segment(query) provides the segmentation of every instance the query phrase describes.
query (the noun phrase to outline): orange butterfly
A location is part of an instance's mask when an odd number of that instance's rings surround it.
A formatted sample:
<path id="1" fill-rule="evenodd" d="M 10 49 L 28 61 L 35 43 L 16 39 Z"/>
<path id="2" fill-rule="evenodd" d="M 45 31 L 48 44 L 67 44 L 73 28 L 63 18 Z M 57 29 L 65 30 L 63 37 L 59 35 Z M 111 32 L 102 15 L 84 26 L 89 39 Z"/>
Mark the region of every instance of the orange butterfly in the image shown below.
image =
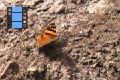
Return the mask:
<path id="1" fill-rule="evenodd" d="M 44 30 L 42 35 L 38 36 L 37 39 L 37 43 L 39 48 L 40 48 L 46 45 L 55 41 L 56 41 L 57 38 L 56 35 L 57 37 L 56 32 L 56 27 L 55 23 L 51 23 L 47 28 L 47 29 Z"/>

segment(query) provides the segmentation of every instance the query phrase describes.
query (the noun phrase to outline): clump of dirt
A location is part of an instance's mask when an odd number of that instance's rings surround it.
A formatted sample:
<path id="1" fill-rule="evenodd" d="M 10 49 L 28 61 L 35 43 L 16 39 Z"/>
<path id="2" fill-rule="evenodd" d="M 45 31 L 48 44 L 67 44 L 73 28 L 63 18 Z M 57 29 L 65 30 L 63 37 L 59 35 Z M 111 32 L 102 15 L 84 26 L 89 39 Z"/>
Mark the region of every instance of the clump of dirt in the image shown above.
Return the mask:
<path id="1" fill-rule="evenodd" d="M 12 0 L 10 1 L 0 1 L 0 39 L 0 78 L 4 80 L 120 80 L 120 5 L 120 0 L 56 0 Z M 28 29 L 7 29 L 6 22 L 6 6 L 11 6 L 13 5 L 20 5 L 28 7 Z M 41 34 L 44 29 L 47 28 L 47 24 L 51 23 L 51 22 L 55 23 L 57 28 L 57 36 L 58 40 L 54 43 L 48 45 L 39 50 L 36 44 L 36 40 L 37 36 Z"/>

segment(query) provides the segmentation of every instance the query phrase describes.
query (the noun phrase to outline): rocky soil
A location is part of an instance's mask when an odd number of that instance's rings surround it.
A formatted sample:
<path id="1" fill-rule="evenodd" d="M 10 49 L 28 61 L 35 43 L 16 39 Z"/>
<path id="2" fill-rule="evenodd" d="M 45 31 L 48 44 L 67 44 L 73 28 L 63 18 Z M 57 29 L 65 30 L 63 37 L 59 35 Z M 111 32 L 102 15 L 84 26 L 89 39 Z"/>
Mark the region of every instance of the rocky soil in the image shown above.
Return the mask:
<path id="1" fill-rule="evenodd" d="M 0 0 L 0 80 L 120 80 L 120 0 Z M 7 6 L 12 6 L 15 5 L 28 6 L 28 29 L 21 29 L 23 30 L 15 29 L 7 29 L 6 22 L 6 10 Z M 48 27 L 46 26 L 52 22 L 56 23 L 57 30 L 57 36 L 58 40 L 54 43 L 46 46 L 40 51 L 36 45 L 36 40 L 37 36 L 41 34 L 44 29 Z"/>

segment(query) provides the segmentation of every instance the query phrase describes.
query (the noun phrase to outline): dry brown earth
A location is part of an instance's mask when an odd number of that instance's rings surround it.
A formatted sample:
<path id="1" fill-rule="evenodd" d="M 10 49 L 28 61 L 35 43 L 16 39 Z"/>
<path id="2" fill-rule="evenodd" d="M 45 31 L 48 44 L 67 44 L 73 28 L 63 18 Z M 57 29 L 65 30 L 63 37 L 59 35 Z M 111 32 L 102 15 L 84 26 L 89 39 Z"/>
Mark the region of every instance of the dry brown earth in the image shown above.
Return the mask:
<path id="1" fill-rule="evenodd" d="M 1 0 L 0 3 L 0 59 L 0 80 L 120 80 L 120 0 Z M 16 29 L 11 29 L 7 30 L 6 23 L 6 6 L 11 6 L 14 5 L 25 5 L 29 7 L 28 12 L 28 29 L 24 29 L 20 30 Z M 39 51 L 36 45 L 36 40 L 37 36 L 41 34 L 43 30 L 47 27 L 46 25 L 52 22 L 56 23 L 57 29 L 57 35 L 58 41 L 53 44 L 45 46 L 43 50 Z"/>

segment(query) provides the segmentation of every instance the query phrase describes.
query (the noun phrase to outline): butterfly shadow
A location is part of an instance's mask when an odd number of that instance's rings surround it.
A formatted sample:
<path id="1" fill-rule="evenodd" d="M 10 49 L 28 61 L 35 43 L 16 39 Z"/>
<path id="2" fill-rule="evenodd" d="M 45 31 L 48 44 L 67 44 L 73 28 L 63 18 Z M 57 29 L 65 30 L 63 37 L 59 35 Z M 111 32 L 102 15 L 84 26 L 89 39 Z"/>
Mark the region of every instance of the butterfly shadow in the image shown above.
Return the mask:
<path id="1" fill-rule="evenodd" d="M 74 62 L 62 49 L 63 47 L 67 46 L 67 40 L 63 40 L 65 41 L 60 41 L 53 43 L 49 44 L 45 46 L 40 49 L 39 50 L 40 53 L 42 51 L 45 55 L 47 57 L 51 60 L 49 61 L 62 61 L 62 64 L 65 66 L 75 67 L 75 63 Z"/>

